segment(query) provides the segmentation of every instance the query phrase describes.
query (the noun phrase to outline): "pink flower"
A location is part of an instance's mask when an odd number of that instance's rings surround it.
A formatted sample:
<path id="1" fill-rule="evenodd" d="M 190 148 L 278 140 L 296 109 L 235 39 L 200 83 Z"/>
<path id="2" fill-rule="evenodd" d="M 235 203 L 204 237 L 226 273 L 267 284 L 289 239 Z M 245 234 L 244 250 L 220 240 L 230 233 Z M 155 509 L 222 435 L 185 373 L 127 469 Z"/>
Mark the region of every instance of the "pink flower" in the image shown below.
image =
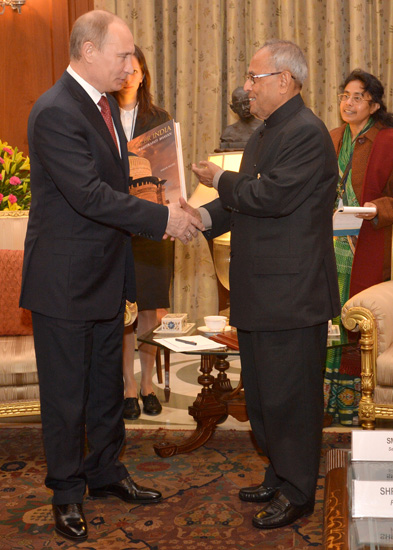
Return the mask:
<path id="1" fill-rule="evenodd" d="M 17 197 L 11 194 L 10 194 L 8 198 L 9 202 L 12 204 L 16 203 L 17 201 Z"/>
<path id="2" fill-rule="evenodd" d="M 3 179 L 3 177 L 1 173 L 0 175 L 0 181 L 4 180 Z"/>
<path id="3" fill-rule="evenodd" d="M 0 193 L 0 204 L 2 202 L 4 195 Z"/>
<path id="4" fill-rule="evenodd" d="M 12 176 L 9 181 L 10 184 L 13 185 L 19 185 L 21 184 L 21 180 L 17 177 L 16 176 Z"/>
<path id="5" fill-rule="evenodd" d="M 4 164 L 5 162 L 3 158 L 1 156 L 0 158 L 0 164 Z"/>
<path id="6" fill-rule="evenodd" d="M 3 147 L 3 150 L 10 155 L 13 155 L 14 151 L 12 149 L 5 147 Z"/>

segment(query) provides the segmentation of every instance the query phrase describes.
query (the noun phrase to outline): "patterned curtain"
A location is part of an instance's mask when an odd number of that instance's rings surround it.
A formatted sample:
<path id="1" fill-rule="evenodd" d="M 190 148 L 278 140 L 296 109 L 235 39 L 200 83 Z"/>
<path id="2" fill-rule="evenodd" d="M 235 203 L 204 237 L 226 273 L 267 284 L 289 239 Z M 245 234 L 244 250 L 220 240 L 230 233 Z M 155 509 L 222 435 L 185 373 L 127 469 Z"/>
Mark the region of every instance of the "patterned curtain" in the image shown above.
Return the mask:
<path id="1" fill-rule="evenodd" d="M 393 48 L 393 2 L 389 0 L 273 0 L 95 0 L 95 9 L 106 9 L 121 16 L 129 25 L 136 42 L 144 52 L 152 75 L 154 100 L 169 112 L 181 125 L 187 188 L 189 197 L 198 184 L 191 171 L 191 163 L 204 159 L 219 146 L 219 138 L 224 127 L 237 121 L 229 106 L 232 90 L 243 84 L 249 61 L 253 54 L 267 39 L 280 38 L 292 40 L 304 50 L 309 66 L 309 76 L 302 93 L 305 103 L 332 129 L 340 124 L 337 96 L 340 84 L 352 69 L 359 67 L 378 76 L 384 85 L 388 110 L 392 110 L 393 78 L 392 56 Z M 209 290 L 202 288 L 198 290 L 198 306 L 195 301 L 195 292 L 186 291 L 194 286 L 191 278 L 199 264 L 207 265 L 211 261 L 208 249 L 202 243 L 192 248 L 176 243 L 174 309 L 178 311 L 195 311 L 196 318 L 212 312 L 213 304 L 204 300 L 204 293 L 210 297 L 215 280 L 209 274 L 206 278 Z M 192 262 L 193 268 L 185 269 L 184 262 Z"/>

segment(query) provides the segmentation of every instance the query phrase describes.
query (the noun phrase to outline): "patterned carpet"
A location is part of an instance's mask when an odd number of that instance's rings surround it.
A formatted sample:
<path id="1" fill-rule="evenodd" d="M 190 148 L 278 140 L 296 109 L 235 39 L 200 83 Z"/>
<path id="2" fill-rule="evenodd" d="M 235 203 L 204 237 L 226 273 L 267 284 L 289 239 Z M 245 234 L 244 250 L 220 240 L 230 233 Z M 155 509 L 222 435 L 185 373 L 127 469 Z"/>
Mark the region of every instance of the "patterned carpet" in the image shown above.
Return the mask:
<path id="1" fill-rule="evenodd" d="M 161 503 L 149 507 L 128 505 L 115 498 L 105 500 L 85 498 L 84 508 L 89 530 L 89 539 L 76 545 L 57 536 L 54 531 L 50 505 L 51 494 L 44 486 L 45 464 L 39 427 L 0 427 L 0 550 L 84 549 L 88 550 L 235 550 L 258 550 L 274 548 L 279 550 L 321 548 L 323 520 L 324 458 L 327 450 L 333 447 L 350 447 L 350 433 L 324 433 L 324 437 L 316 507 L 313 515 L 285 528 L 269 531 L 260 531 L 251 526 L 252 515 L 262 506 L 239 501 L 237 494 L 240 487 L 258 483 L 267 460 L 256 451 L 248 431 L 219 431 L 202 447 L 191 453 L 164 459 L 157 457 L 152 450 L 152 444 L 174 438 L 181 439 L 188 433 L 180 430 L 153 430 L 127 429 L 127 444 L 122 458 L 136 481 L 159 489 L 164 497 Z"/>

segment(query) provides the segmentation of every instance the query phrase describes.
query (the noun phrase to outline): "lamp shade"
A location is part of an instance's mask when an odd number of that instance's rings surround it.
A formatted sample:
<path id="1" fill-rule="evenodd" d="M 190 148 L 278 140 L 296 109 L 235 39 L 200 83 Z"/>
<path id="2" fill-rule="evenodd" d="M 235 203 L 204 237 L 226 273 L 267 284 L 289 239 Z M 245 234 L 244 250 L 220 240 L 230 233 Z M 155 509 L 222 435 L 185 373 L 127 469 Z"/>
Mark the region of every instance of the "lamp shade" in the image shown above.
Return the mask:
<path id="1" fill-rule="evenodd" d="M 221 283 L 225 288 L 229 290 L 229 274 L 230 252 L 230 231 L 214 239 L 213 240 L 213 255 L 216 272 Z M 209 154 L 208 160 L 216 164 L 224 170 L 228 170 L 238 172 L 242 158 L 243 152 L 239 151 L 227 152 Z"/>
<path id="2" fill-rule="evenodd" d="M 214 163 L 224 170 L 228 170 L 238 172 L 240 165 L 242 159 L 243 151 L 232 151 L 234 152 L 229 152 L 213 153 L 208 156 L 208 160 Z"/>

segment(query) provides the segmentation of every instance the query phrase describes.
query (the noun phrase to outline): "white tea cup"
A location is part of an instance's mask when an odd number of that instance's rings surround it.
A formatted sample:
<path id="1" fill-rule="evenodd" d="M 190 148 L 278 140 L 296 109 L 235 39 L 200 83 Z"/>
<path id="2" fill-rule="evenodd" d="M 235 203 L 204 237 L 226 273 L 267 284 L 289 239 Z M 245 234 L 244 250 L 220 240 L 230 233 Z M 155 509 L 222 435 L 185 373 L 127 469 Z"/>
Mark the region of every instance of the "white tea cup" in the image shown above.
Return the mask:
<path id="1" fill-rule="evenodd" d="M 215 332 L 223 331 L 227 323 L 227 319 L 225 316 L 217 315 L 211 315 L 209 316 L 205 316 L 204 319 L 205 324 L 208 329 Z"/>

